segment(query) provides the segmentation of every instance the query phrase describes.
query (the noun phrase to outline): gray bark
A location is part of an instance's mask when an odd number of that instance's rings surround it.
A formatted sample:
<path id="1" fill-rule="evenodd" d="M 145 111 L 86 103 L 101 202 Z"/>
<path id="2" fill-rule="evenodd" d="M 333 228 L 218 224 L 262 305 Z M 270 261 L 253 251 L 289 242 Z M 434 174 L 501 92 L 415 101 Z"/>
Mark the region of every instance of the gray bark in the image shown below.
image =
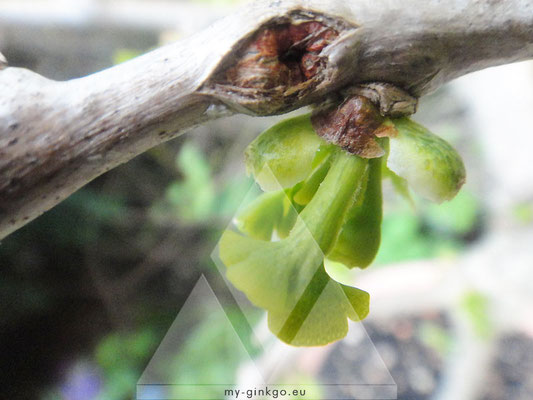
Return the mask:
<path id="1" fill-rule="evenodd" d="M 533 58 L 533 3 L 529 0 L 404 0 L 315 0 L 257 1 L 199 33 L 125 63 L 83 78 L 64 82 L 51 81 L 24 69 L 3 67 L 0 56 L 0 239 L 50 208 L 99 175 L 156 145 L 170 139 L 203 122 L 236 112 L 258 115 L 278 114 L 321 101 L 324 97 L 346 86 L 366 82 L 389 82 L 417 97 L 434 90 L 451 79 L 486 67 Z M 320 52 L 320 68 L 309 80 L 297 83 L 280 80 L 274 85 L 245 84 L 229 79 L 227 72 L 246 56 L 245 49 L 267 28 L 295 25 L 316 20 L 339 35 Z M 267 78 L 264 68 L 246 68 L 246 81 L 261 82 Z"/>

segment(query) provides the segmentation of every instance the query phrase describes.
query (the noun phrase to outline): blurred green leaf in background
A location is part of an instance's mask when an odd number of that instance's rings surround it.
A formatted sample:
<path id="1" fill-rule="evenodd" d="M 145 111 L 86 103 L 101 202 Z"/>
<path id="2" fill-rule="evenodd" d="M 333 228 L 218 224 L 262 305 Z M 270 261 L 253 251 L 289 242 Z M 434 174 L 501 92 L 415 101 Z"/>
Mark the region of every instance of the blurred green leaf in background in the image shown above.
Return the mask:
<path id="1" fill-rule="evenodd" d="M 414 195 L 416 205 L 415 210 L 405 201 L 396 201 L 388 212 L 385 211 L 382 228 L 382 240 L 381 247 L 376 258 L 376 264 L 387 264 L 412 260 L 432 258 L 445 255 L 451 255 L 455 254 L 464 247 L 471 237 L 476 235 L 479 227 L 483 222 L 483 211 L 481 203 L 475 195 L 466 187 L 453 200 L 440 204 L 435 204 L 422 200 Z"/>
<path id="2" fill-rule="evenodd" d="M 251 180 L 243 176 L 237 176 L 223 183 L 221 187 L 217 187 L 212 169 L 203 152 L 191 142 L 187 142 L 182 147 L 176 159 L 176 166 L 182 177 L 174 181 L 167 187 L 164 199 L 154 205 L 153 211 L 154 215 L 174 217 L 182 221 L 190 223 L 201 223 L 213 219 L 222 218 L 230 215 L 235 212 L 251 185 Z"/>

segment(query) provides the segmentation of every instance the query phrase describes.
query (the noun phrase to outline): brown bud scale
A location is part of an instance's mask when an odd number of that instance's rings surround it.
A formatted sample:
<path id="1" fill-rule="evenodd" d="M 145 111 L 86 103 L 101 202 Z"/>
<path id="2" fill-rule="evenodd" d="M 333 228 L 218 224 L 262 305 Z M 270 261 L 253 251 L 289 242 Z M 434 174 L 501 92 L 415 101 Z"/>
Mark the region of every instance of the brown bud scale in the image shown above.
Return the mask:
<path id="1" fill-rule="evenodd" d="M 318 135 L 322 137 L 327 141 L 336 145 L 344 149 L 349 152 L 365 158 L 375 158 L 383 156 L 385 153 L 383 149 L 376 140 L 376 136 L 389 136 L 394 135 L 394 129 L 389 127 L 384 123 L 385 119 L 380 113 L 377 107 L 367 98 L 363 96 L 357 95 L 347 99 L 338 106 L 315 110 L 312 116 L 312 123 L 314 128 Z"/>

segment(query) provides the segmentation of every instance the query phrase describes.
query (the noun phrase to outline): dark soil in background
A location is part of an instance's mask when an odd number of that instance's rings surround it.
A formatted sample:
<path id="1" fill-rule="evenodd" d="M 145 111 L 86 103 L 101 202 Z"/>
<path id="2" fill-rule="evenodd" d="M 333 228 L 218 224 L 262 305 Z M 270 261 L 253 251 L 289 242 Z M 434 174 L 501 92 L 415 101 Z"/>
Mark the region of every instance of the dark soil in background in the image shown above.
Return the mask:
<path id="1" fill-rule="evenodd" d="M 379 354 L 389 371 L 397 386 L 398 400 L 430 400 L 438 388 L 442 378 L 442 371 L 445 355 L 426 345 L 420 338 L 419 329 L 423 323 L 431 322 L 448 331 L 449 327 L 445 318 L 440 315 L 389 321 L 385 323 L 376 324 L 366 323 L 365 328 Z M 499 341 L 497 355 L 486 378 L 485 390 L 477 400 L 533 400 L 533 338 L 517 334 L 502 337 Z M 322 369 L 321 375 L 325 381 L 349 382 L 379 381 L 383 376 L 383 370 L 371 362 L 374 349 L 362 343 L 348 346 L 344 340 L 328 357 Z M 342 399 L 352 399 L 348 386 L 330 387 L 329 398 Z"/>

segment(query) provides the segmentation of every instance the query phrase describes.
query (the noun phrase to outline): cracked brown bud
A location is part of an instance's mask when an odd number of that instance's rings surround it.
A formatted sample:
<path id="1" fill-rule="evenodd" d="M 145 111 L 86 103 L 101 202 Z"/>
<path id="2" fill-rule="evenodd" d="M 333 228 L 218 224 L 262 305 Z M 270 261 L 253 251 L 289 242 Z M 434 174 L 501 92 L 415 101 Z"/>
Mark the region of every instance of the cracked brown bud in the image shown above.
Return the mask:
<path id="1" fill-rule="evenodd" d="M 344 101 L 341 105 L 317 110 L 313 113 L 312 120 L 313 127 L 319 136 L 351 153 L 364 158 L 375 158 L 383 156 L 386 153 L 376 140 L 376 136 L 389 136 L 395 133 L 394 129 L 388 125 L 384 125 L 385 119 L 380 113 L 376 106 L 368 98 L 358 95 Z"/>

